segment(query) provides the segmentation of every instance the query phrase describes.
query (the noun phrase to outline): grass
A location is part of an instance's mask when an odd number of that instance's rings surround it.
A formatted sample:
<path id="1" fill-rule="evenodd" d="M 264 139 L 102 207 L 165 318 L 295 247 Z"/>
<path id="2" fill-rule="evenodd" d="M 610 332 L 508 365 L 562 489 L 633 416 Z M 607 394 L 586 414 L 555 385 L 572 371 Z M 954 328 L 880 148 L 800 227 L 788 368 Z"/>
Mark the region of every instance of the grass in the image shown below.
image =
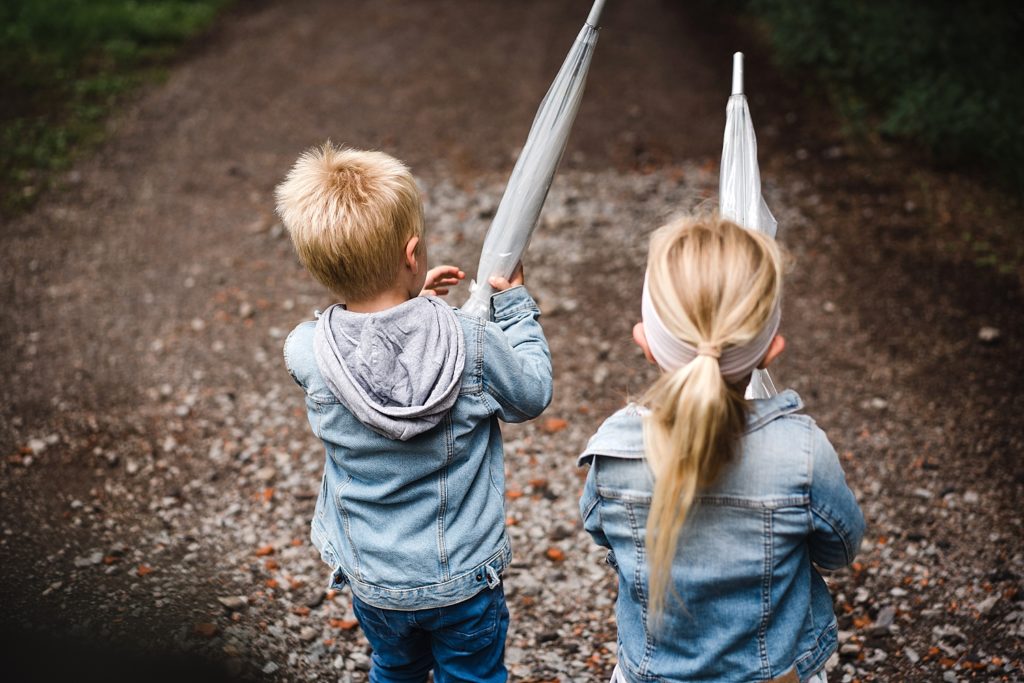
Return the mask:
<path id="1" fill-rule="evenodd" d="M 0 86 L 4 95 L 0 100 L 0 215 L 10 215 L 31 206 L 80 152 L 90 149 L 103 137 L 104 121 L 122 97 L 142 83 L 159 78 L 167 62 L 187 40 L 204 30 L 231 0 L 4 0 L 0 5 Z"/>

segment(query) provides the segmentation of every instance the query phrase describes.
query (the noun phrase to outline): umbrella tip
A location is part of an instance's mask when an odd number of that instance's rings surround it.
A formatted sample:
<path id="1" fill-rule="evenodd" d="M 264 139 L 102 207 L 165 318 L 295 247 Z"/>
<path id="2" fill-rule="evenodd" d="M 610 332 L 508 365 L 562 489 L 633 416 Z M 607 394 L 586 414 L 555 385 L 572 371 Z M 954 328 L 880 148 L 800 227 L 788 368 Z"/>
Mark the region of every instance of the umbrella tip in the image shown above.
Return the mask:
<path id="1" fill-rule="evenodd" d="M 731 94 L 735 95 L 744 93 L 743 74 L 743 52 L 736 52 L 733 56 L 733 73 Z"/>
<path id="2" fill-rule="evenodd" d="M 595 0 L 590 13 L 586 21 L 588 25 L 594 28 L 599 28 L 600 17 L 606 0 Z"/>

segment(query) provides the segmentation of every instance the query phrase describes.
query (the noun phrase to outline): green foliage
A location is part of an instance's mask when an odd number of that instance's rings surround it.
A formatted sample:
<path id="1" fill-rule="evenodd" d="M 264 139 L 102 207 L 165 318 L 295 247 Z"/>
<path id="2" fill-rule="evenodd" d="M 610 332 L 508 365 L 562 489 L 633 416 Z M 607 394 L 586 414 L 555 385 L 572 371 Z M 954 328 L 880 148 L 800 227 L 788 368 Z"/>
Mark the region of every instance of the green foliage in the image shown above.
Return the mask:
<path id="1" fill-rule="evenodd" d="M 53 172 L 66 168 L 74 152 L 100 138 L 103 119 L 120 96 L 144 80 L 158 73 L 158 65 L 167 59 L 182 42 L 206 27 L 229 0 L 2 0 L 0 10 L 0 151 L 0 213 L 27 205 L 49 181 Z"/>
<path id="2" fill-rule="evenodd" d="M 819 75 L 843 115 L 857 129 L 874 123 L 883 134 L 914 140 L 929 149 L 938 161 L 977 161 L 1006 176 L 1012 183 L 1024 188 L 1024 52 L 1024 6 L 1016 0 L 979 0 L 971 3 L 954 0 L 815 0 L 807 3 L 788 0 L 748 0 L 747 7 L 766 20 L 782 65 L 809 68 Z"/>

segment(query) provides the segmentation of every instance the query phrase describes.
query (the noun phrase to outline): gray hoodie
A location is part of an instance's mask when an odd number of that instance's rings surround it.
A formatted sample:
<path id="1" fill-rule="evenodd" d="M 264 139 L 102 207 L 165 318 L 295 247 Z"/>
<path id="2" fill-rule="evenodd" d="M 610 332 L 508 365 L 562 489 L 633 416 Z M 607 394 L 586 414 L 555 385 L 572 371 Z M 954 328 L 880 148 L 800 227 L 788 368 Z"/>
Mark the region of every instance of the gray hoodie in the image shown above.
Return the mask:
<path id="1" fill-rule="evenodd" d="M 332 393 L 367 427 L 388 438 L 405 441 L 436 426 L 457 400 L 465 362 L 465 344 L 461 326 L 451 307 L 437 298 L 423 296 L 379 312 L 359 313 L 349 311 L 340 305 L 333 305 L 320 315 L 314 335 L 314 355 L 319 370 Z"/>

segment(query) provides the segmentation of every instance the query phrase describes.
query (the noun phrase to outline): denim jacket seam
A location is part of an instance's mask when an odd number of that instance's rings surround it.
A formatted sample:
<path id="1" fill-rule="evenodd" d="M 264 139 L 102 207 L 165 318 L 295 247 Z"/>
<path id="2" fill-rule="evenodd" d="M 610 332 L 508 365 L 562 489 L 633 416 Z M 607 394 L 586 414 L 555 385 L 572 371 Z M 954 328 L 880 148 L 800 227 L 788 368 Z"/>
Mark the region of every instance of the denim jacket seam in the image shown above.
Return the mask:
<path id="1" fill-rule="evenodd" d="M 496 390 L 492 388 L 484 377 L 482 384 L 482 390 L 496 402 L 506 411 L 525 421 L 531 419 L 530 415 L 524 412 L 510 402 Z"/>
<path id="2" fill-rule="evenodd" d="M 849 531 L 846 529 L 841 520 L 832 515 L 827 506 L 812 506 L 812 515 L 816 514 L 828 524 L 840 539 L 843 545 L 844 561 L 844 566 L 850 564 L 853 560 L 855 556 L 849 540 Z"/>
<path id="3" fill-rule="evenodd" d="M 454 457 L 454 448 L 452 430 L 451 416 L 450 411 L 444 417 L 446 456 L 446 460 L 438 475 L 439 501 L 437 523 L 437 540 L 441 573 L 445 581 L 451 580 L 445 533 L 445 517 L 447 509 L 447 479 L 448 471 Z"/>
<path id="4" fill-rule="evenodd" d="M 591 515 L 598 506 L 601 499 L 600 494 L 597 490 L 595 485 L 595 494 L 592 501 L 590 501 L 585 512 L 582 515 L 582 521 L 585 523 L 587 519 L 589 519 Z M 600 511 L 598 511 L 598 521 L 601 525 Z"/>
<path id="5" fill-rule="evenodd" d="M 762 677 L 771 678 L 771 662 L 768 651 L 767 640 L 768 628 L 772 607 L 771 603 L 773 548 L 772 539 L 773 513 L 772 509 L 765 509 L 762 514 L 763 521 L 764 539 L 763 545 L 764 555 L 762 574 L 762 596 L 761 600 L 762 610 L 761 618 L 758 628 L 758 649 L 762 672 Z"/>
<path id="6" fill-rule="evenodd" d="M 474 383 L 478 388 L 479 392 L 483 394 L 484 388 L 484 321 L 478 319 L 473 327 L 474 333 L 474 370 L 473 375 Z"/>
<path id="7" fill-rule="evenodd" d="M 498 323 L 503 322 L 513 322 L 526 316 L 521 315 L 527 313 L 540 315 L 541 311 L 535 304 L 525 303 L 515 305 L 515 306 L 509 309 L 501 311 L 500 315 L 496 312 L 492 322 Z"/>
<path id="8" fill-rule="evenodd" d="M 830 622 L 821 632 L 816 635 L 811 649 L 805 651 L 795 659 L 794 665 L 798 666 L 803 662 L 808 660 L 815 656 L 818 651 L 823 649 L 822 641 L 833 632 L 838 630 L 838 626 L 833 614 L 833 618 Z M 829 650 L 821 660 L 821 664 L 824 664 L 831 652 Z"/>
<path id="9" fill-rule="evenodd" d="M 640 676 L 646 676 L 654 650 L 653 635 L 648 625 L 649 610 L 648 597 L 643 584 L 643 575 L 642 568 L 647 564 L 646 549 L 642 541 L 639 537 L 639 527 L 633 503 L 626 503 L 626 509 L 630 524 L 630 529 L 637 555 L 634 571 L 634 585 L 641 604 L 642 627 L 644 634 L 645 646 L 643 660 L 638 664 Z"/>
<path id="10" fill-rule="evenodd" d="M 323 429 L 322 428 L 322 423 L 323 417 L 321 409 L 321 404 L 313 401 L 313 405 L 315 406 L 314 411 L 316 418 L 316 423 L 312 427 L 314 434 L 317 438 L 322 440 Z"/>
<path id="11" fill-rule="evenodd" d="M 354 566 L 354 572 L 361 581 L 361 563 L 359 557 L 358 551 L 352 540 L 351 529 L 351 521 L 348 511 L 343 502 L 342 493 L 353 480 L 353 476 L 349 475 L 347 479 L 335 487 L 334 496 L 334 503 L 336 508 L 341 512 L 344 530 L 348 539 L 348 543 L 352 550 Z"/>

